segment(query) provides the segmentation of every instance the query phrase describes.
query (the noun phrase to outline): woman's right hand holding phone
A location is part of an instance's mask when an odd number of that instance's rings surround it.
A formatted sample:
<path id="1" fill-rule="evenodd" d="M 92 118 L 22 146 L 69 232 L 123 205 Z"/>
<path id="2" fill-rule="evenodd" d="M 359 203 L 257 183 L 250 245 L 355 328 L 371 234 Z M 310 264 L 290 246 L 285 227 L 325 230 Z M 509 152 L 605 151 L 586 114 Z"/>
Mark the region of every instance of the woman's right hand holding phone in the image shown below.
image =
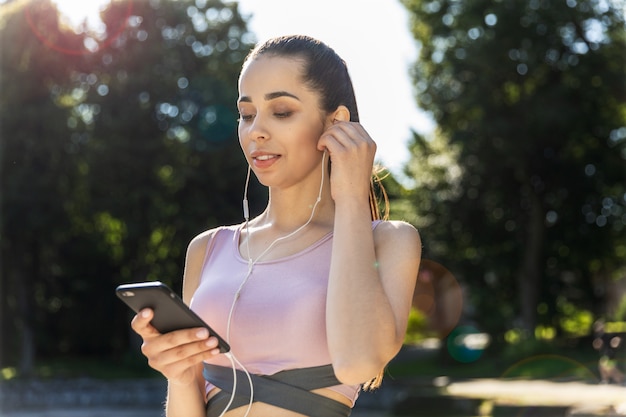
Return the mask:
<path id="1" fill-rule="evenodd" d="M 135 316 L 131 323 L 131 328 L 144 340 L 141 348 L 142 352 L 147 358 L 150 366 L 164 375 L 170 383 L 181 385 L 187 385 L 195 382 L 197 366 L 204 360 L 209 359 L 220 353 L 217 338 L 211 336 L 206 328 L 187 329 L 174 331 L 164 334 L 159 333 L 150 323 L 153 317 L 153 311 L 149 309 L 144 309 Z"/>

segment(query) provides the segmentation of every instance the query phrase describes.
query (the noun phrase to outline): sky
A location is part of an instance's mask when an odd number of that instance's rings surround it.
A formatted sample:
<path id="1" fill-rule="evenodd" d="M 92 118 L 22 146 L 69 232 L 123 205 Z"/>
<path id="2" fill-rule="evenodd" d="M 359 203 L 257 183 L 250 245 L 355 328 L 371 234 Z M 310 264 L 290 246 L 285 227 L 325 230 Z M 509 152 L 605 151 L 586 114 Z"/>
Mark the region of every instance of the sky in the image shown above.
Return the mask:
<path id="1" fill-rule="evenodd" d="M 249 28 L 260 42 L 275 35 L 302 34 L 315 37 L 331 46 L 347 63 L 356 93 L 361 123 L 377 143 L 377 160 L 400 177 L 403 166 L 409 159 L 407 146 L 412 136 L 412 130 L 426 134 L 434 129 L 433 121 L 417 107 L 409 71 L 417 56 L 417 46 L 410 32 L 409 14 L 398 0 L 239 0 L 240 11 L 247 19 Z M 79 22 L 86 18 L 94 26 L 102 23 L 97 16 L 98 10 L 111 0 L 54 0 L 71 21 Z"/>
<path id="2" fill-rule="evenodd" d="M 302 34 L 315 37 L 331 46 L 347 63 L 356 93 L 361 123 L 377 143 L 377 160 L 385 165 L 393 174 L 399 174 L 409 157 L 407 147 L 413 130 L 422 133 L 432 132 L 434 126 L 432 120 L 417 106 L 409 71 L 417 56 L 417 46 L 410 32 L 409 14 L 399 0 L 319 0 L 307 1 L 285 0 L 239 0 L 240 12 L 245 16 L 249 16 L 248 27 L 261 41 L 274 36 L 293 34 Z"/>

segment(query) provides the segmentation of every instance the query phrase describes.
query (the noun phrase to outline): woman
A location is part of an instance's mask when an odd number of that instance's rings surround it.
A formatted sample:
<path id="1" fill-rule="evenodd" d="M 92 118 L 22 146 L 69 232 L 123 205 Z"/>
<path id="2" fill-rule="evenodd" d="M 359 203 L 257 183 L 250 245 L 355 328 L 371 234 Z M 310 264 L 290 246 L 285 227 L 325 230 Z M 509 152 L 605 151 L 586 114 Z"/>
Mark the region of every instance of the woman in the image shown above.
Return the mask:
<path id="1" fill-rule="evenodd" d="M 149 325 L 153 312 L 145 309 L 133 319 L 132 328 L 144 339 L 142 350 L 152 367 L 168 378 L 167 417 L 220 416 L 348 416 L 362 386 L 378 385 L 382 371 L 402 346 L 421 255 L 421 243 L 417 230 L 405 222 L 376 220 L 379 216 L 372 190 L 372 174 L 376 145 L 359 122 L 355 96 L 345 64 L 327 45 L 304 35 L 274 38 L 256 47 L 245 60 L 239 79 L 239 140 L 245 156 L 257 179 L 270 190 L 266 210 L 250 221 L 244 206 L 244 224 L 219 228 L 199 234 L 189 245 L 184 273 L 183 299 L 232 345 L 230 355 L 219 354 L 216 339 L 201 329 L 177 331 L 162 335 Z"/>

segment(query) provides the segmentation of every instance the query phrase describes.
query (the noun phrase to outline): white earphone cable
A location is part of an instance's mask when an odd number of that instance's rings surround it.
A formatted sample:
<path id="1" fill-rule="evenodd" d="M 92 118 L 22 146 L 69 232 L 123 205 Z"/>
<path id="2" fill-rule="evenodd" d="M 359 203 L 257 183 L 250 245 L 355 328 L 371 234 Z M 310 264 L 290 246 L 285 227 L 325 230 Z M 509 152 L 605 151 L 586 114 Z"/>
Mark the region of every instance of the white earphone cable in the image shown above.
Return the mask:
<path id="1" fill-rule="evenodd" d="M 274 245 L 295 235 L 310 224 L 316 212 L 316 209 L 321 200 L 323 188 L 325 172 L 326 150 L 322 156 L 321 180 L 317 198 L 312 208 L 310 217 L 304 224 L 285 236 L 280 237 L 274 240 L 257 258 L 253 260 L 250 254 L 249 209 L 247 194 L 252 167 L 248 166 L 243 199 L 243 211 L 245 223 L 246 239 L 246 247 L 248 259 L 248 269 L 246 275 L 242 281 L 236 292 L 228 314 L 226 334 L 226 341 L 230 344 L 230 331 L 232 319 L 237 301 L 243 288 L 252 274 L 252 270 L 254 265 L 274 247 Z M 220 416 L 221 417 L 227 412 L 233 401 L 235 396 L 237 384 L 236 362 L 246 375 L 250 386 L 250 394 L 248 407 L 243 417 L 247 417 L 252 407 L 254 395 L 254 389 L 251 377 L 245 366 L 238 360 L 231 350 L 225 355 L 230 359 L 233 372 L 233 387 L 230 399 Z"/>
<path id="2" fill-rule="evenodd" d="M 246 232 L 246 242 L 248 261 L 252 263 L 252 265 L 256 264 L 259 260 L 271 250 L 276 243 L 289 238 L 295 235 L 307 226 L 312 220 L 315 214 L 317 206 L 320 203 L 323 189 L 325 170 L 326 151 L 323 152 L 322 159 L 322 169 L 321 167 L 322 176 L 317 198 L 312 209 L 311 214 L 307 221 L 297 229 L 286 235 L 276 239 L 253 261 L 250 255 L 250 248 L 249 244 L 250 240 L 250 236 L 248 226 L 248 220 L 247 218 L 245 224 Z M 247 189 L 246 191 L 245 200 L 247 206 Z"/>

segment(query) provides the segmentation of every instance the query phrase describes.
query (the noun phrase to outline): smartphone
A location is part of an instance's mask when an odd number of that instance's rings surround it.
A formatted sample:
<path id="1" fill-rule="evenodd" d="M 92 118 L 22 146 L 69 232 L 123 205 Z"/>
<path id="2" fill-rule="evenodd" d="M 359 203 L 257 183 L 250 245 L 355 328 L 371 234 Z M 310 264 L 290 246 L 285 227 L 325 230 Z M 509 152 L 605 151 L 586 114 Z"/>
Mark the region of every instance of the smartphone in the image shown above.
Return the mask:
<path id="1" fill-rule="evenodd" d="M 151 308 L 154 312 L 154 316 L 150 323 L 161 333 L 165 333 L 176 330 L 200 327 L 207 328 L 210 334 L 218 339 L 218 347 L 221 353 L 229 352 L 230 347 L 226 341 L 219 335 L 195 313 L 191 310 L 177 294 L 166 285 L 159 281 L 150 281 L 148 282 L 132 283 L 119 285 L 116 289 L 116 295 L 133 310 L 137 313 L 145 308 Z"/>

